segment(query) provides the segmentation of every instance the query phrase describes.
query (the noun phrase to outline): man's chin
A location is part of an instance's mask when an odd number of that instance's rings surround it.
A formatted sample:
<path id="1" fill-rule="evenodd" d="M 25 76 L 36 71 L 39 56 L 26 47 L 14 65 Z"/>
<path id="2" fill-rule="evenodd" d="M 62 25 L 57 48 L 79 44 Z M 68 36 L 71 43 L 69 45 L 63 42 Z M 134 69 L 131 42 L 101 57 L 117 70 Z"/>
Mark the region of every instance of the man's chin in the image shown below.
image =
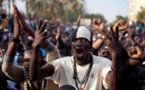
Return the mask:
<path id="1" fill-rule="evenodd" d="M 80 60 L 81 59 L 84 57 L 83 53 L 80 53 L 75 55 L 76 59 Z"/>

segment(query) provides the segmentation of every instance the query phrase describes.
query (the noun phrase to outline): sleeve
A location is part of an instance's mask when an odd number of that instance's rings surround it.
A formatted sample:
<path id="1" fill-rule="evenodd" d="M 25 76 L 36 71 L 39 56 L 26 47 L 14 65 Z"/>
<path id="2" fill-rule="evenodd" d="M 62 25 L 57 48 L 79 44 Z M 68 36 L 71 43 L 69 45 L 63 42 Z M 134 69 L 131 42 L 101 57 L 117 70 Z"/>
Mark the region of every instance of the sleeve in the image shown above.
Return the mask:
<path id="1" fill-rule="evenodd" d="M 106 78 L 107 74 L 111 71 L 111 68 L 109 67 L 107 67 L 103 69 L 102 72 L 103 84 L 103 85 L 107 90 L 108 88 L 108 84 L 106 82 Z"/>
<path id="2" fill-rule="evenodd" d="M 14 59 L 14 57 L 6 56 L 5 54 L 4 59 L 2 65 L 2 70 L 6 76 L 7 76 L 11 79 L 16 81 L 21 82 L 25 79 L 23 71 L 25 71 L 22 69 L 25 69 L 21 66 L 17 66 L 15 65 L 10 61 L 14 61 L 11 59 Z"/>
<path id="3" fill-rule="evenodd" d="M 108 60 L 104 60 L 105 62 L 103 65 L 101 74 L 102 78 L 103 86 L 106 88 L 104 89 L 108 89 L 108 85 L 106 81 L 108 80 L 106 80 L 107 78 L 106 79 L 107 74 L 111 71 L 111 61 L 107 59 Z"/>
<path id="4" fill-rule="evenodd" d="M 52 62 L 50 63 L 55 66 L 55 69 L 53 75 L 50 77 L 45 78 L 47 79 L 51 78 L 51 79 L 57 82 L 59 82 L 60 78 L 60 74 L 61 70 L 60 60 L 58 59 Z"/>
<path id="5" fill-rule="evenodd" d="M 50 62 L 51 61 L 58 59 L 60 56 L 59 50 L 56 48 L 54 48 L 51 52 L 47 52 L 46 61 Z"/>

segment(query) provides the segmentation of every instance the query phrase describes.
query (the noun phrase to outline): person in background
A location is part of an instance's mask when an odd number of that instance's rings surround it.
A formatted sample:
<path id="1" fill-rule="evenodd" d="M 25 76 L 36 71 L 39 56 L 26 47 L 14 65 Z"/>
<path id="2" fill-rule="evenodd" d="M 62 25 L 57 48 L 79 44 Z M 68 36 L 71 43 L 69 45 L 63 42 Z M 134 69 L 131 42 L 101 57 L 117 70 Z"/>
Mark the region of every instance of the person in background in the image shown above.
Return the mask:
<path id="1" fill-rule="evenodd" d="M 116 84 L 115 85 L 116 79 L 115 80 L 116 75 L 116 71 L 115 73 L 116 68 L 117 68 L 115 63 L 116 63 L 119 58 L 117 58 L 118 54 L 115 47 L 117 47 L 118 50 L 120 48 L 116 46 L 116 43 L 118 42 L 111 42 L 111 39 L 110 42 L 112 44 L 110 48 L 111 50 L 112 61 L 116 62 L 112 64 L 111 65 L 111 61 L 108 59 L 103 57 L 95 56 L 90 53 L 90 49 L 92 45 L 91 33 L 89 29 L 88 29 L 84 26 L 79 26 L 77 30 L 75 30 L 72 34 L 72 41 L 71 45 L 72 51 L 72 56 L 65 57 L 61 58 L 58 59 L 48 63 L 43 66 L 41 66 L 39 65 L 39 61 L 37 58 L 40 46 L 41 46 L 41 42 L 43 42 L 43 37 L 44 39 L 45 35 L 42 37 L 41 35 L 45 32 L 43 31 L 36 31 L 35 38 L 33 44 L 33 49 L 32 53 L 33 57 L 30 63 L 29 72 L 30 79 L 34 81 L 38 81 L 45 78 L 50 78 L 55 81 L 59 83 L 59 87 L 63 86 L 64 85 L 70 85 L 74 87 L 78 90 L 102 90 L 102 86 L 111 90 L 115 90 Z M 112 65 L 112 70 L 111 68 Z"/>
<path id="2" fill-rule="evenodd" d="M 4 56 L 2 66 L 2 70 L 6 76 L 15 81 L 22 84 L 23 89 L 26 90 L 39 90 L 43 88 L 41 85 L 42 85 L 42 82 L 40 81 L 36 82 L 32 82 L 29 78 L 29 73 L 28 71 L 30 58 L 32 57 L 31 52 L 32 51 L 28 51 L 23 55 L 25 56 L 23 60 L 25 61 L 23 62 L 22 66 L 16 65 L 13 64 L 14 60 L 14 57 L 16 53 L 17 47 L 17 46 L 20 42 L 19 38 L 21 30 L 22 30 L 22 28 L 20 24 L 20 21 L 16 12 L 16 8 L 14 5 L 14 33 L 13 37 L 10 41 L 9 46 Z M 59 53 L 55 53 L 57 52 L 57 50 L 53 45 L 52 43 L 50 46 L 50 42 L 48 47 L 47 45 L 47 52 L 51 53 L 51 55 L 53 54 L 54 56 L 51 56 L 51 59 L 55 59 L 59 57 Z M 44 21 L 46 22 L 42 21 L 40 21 L 40 24 L 38 29 L 40 30 L 45 29 L 46 23 L 48 22 Z M 41 64 L 45 64 L 46 61 L 42 60 L 40 60 L 41 62 Z M 43 59 L 41 52 L 39 58 L 42 59 Z"/>

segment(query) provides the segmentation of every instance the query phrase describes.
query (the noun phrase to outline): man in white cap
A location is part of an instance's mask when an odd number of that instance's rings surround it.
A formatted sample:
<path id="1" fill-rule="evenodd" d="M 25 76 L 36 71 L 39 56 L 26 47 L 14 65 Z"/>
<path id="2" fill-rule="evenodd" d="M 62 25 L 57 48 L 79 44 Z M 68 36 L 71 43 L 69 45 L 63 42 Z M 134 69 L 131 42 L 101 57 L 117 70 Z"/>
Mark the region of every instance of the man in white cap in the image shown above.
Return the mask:
<path id="1" fill-rule="evenodd" d="M 40 80 L 44 78 L 50 78 L 55 81 L 59 84 L 59 87 L 66 85 L 70 85 L 76 88 L 76 90 L 102 90 L 102 86 L 104 86 L 106 89 L 109 88 L 108 85 L 109 84 L 107 78 L 111 69 L 111 61 L 105 58 L 97 56 L 92 55 L 90 52 L 90 51 L 92 44 L 92 37 L 91 33 L 87 28 L 83 26 L 79 26 L 72 34 L 72 41 L 71 45 L 72 49 L 72 56 L 60 58 L 49 63 L 41 67 L 40 68 L 39 61 L 36 57 L 37 57 L 40 46 L 40 44 L 38 40 L 43 40 L 43 38 L 42 33 L 45 31 L 39 32 L 41 36 L 37 35 L 34 40 L 33 45 L 33 60 L 31 60 L 29 69 L 30 79 L 35 81 Z"/>

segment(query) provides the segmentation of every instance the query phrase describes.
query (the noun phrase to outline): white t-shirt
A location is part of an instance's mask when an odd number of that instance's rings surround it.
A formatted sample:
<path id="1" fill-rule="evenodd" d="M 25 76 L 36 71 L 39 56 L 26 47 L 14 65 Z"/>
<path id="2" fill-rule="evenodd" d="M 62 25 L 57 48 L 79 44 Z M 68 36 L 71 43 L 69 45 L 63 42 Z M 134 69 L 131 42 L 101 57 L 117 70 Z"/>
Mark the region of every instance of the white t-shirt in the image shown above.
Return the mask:
<path id="1" fill-rule="evenodd" d="M 93 54 L 93 65 L 87 82 L 85 86 L 85 89 L 83 90 L 102 90 L 102 86 L 105 86 L 103 87 L 108 88 L 106 81 L 106 77 L 107 73 L 111 70 L 111 61 L 103 57 L 95 56 Z M 53 75 L 52 74 L 51 79 L 59 83 L 59 86 L 67 85 L 71 85 L 75 87 L 77 89 L 75 82 L 74 78 L 73 80 L 74 68 L 74 61 L 73 56 L 69 57 L 66 57 L 56 60 L 52 62 L 51 62 L 55 67 L 55 71 Z M 89 67 L 89 64 L 82 66 L 76 65 L 77 69 L 78 77 L 81 82 L 86 73 Z M 82 86 L 83 88 L 83 85 Z"/>

